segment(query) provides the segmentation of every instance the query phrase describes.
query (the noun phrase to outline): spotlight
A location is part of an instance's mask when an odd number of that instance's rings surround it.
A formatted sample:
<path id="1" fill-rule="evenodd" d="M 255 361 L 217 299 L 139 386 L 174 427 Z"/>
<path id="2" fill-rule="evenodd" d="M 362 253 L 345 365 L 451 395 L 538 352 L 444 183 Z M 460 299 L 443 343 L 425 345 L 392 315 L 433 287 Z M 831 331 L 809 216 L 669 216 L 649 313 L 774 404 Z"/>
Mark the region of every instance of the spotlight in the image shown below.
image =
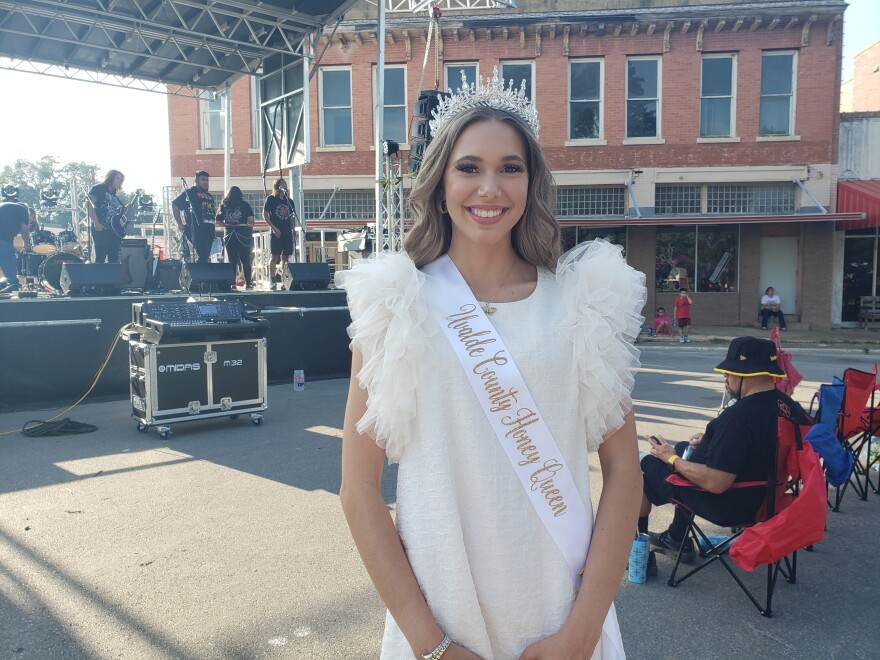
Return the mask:
<path id="1" fill-rule="evenodd" d="M 19 202 L 19 189 L 16 185 L 8 184 L 3 186 L 0 190 L 0 196 L 3 202 Z"/>
<path id="2" fill-rule="evenodd" d="M 47 187 L 42 190 L 40 194 L 40 204 L 43 209 L 56 207 L 59 199 L 59 191 Z"/>
<path id="3" fill-rule="evenodd" d="M 138 201 L 138 212 L 143 212 L 147 213 L 153 211 L 155 207 L 153 197 L 152 195 L 144 194 L 140 194 Z"/>
<path id="4" fill-rule="evenodd" d="M 399 145 L 396 141 L 390 140 L 386 140 L 382 142 L 383 153 L 388 156 L 393 156 L 399 154 Z"/>

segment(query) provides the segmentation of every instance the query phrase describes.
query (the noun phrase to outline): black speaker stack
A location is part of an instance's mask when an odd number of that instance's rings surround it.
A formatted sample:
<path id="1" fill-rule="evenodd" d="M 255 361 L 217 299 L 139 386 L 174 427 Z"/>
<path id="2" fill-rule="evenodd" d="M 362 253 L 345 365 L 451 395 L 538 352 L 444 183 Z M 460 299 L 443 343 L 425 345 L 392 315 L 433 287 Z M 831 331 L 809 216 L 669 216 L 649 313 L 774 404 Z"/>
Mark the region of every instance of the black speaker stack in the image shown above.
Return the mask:
<path id="1" fill-rule="evenodd" d="M 62 292 L 68 296 L 105 296 L 118 295 L 125 282 L 124 272 L 122 263 L 104 263 L 100 264 L 90 263 L 63 263 L 60 279 Z"/>
<path id="2" fill-rule="evenodd" d="M 188 293 L 219 293 L 232 291 L 235 283 L 235 266 L 230 263 L 212 263 L 185 263 L 182 267 L 180 277 L 181 288 Z"/>
<path id="3" fill-rule="evenodd" d="M 310 290 L 327 289 L 331 279 L 330 269 L 329 264 L 320 262 L 316 263 L 288 263 L 283 275 L 283 280 L 284 288 L 290 291 L 299 290 Z"/>

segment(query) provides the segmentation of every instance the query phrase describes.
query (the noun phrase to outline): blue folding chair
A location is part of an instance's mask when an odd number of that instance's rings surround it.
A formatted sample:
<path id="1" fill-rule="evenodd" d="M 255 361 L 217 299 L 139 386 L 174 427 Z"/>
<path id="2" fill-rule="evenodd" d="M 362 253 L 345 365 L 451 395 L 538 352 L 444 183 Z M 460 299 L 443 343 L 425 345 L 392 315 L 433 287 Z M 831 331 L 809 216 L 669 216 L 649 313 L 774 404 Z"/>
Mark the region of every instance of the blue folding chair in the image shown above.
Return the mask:
<path id="1" fill-rule="evenodd" d="M 840 433 L 843 404 L 846 393 L 845 383 L 837 377 L 833 377 L 831 384 L 821 384 L 810 405 L 810 414 L 815 419 L 817 424 L 821 424 L 833 430 L 844 450 L 850 454 L 849 460 L 850 466 L 854 465 L 851 449 L 840 438 Z M 843 496 L 851 484 L 861 497 L 861 485 L 853 482 L 853 472 L 851 468 L 847 478 L 843 484 L 834 486 L 835 492 L 833 502 L 829 497 L 828 504 L 833 511 L 838 512 Z M 818 408 L 814 416 L 813 414 L 814 404 L 818 404 Z"/>

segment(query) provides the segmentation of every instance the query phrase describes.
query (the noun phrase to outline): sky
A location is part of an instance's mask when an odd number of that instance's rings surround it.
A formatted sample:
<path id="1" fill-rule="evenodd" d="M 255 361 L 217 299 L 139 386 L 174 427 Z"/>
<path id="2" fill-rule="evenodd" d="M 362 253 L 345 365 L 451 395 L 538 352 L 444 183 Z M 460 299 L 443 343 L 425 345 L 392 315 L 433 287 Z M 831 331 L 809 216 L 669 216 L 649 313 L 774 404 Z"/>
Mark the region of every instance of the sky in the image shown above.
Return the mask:
<path id="1" fill-rule="evenodd" d="M 170 167 L 167 104 L 165 95 L 14 71 L 0 70 L 0 85 L 4 98 L 0 119 L 0 168 L 18 159 L 37 160 L 45 155 L 51 155 L 61 162 L 82 161 L 99 166 L 100 171 L 118 169 L 126 173 L 125 190 L 130 192 L 141 187 L 151 194 L 160 195 L 162 187 L 170 182 Z M 844 22 L 842 81 L 852 77 L 854 55 L 880 39 L 880 0 L 850 0 Z"/>

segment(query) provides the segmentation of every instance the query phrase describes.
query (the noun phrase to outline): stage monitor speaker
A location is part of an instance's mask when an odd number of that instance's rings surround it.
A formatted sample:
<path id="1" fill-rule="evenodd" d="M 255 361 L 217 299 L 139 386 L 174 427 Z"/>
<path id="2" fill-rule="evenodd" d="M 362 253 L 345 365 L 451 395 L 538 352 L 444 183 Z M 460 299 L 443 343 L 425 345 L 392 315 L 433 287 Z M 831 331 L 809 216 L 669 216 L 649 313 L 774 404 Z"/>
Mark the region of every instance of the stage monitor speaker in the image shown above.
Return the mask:
<path id="1" fill-rule="evenodd" d="M 284 271 L 283 278 L 284 288 L 288 290 L 308 290 L 327 289 L 331 279 L 329 263 L 317 262 L 319 263 L 287 263 L 288 268 Z"/>
<path id="2" fill-rule="evenodd" d="M 148 288 L 152 272 L 152 257 L 146 240 L 134 242 L 129 239 L 124 239 L 120 248 L 120 262 L 123 266 L 124 287 L 128 288 L 144 290 Z"/>
<path id="3" fill-rule="evenodd" d="M 155 286 L 159 290 L 167 292 L 174 291 L 178 291 L 181 289 L 180 278 L 181 280 L 182 263 L 180 260 L 172 259 L 164 259 L 156 262 L 156 282 Z"/>
<path id="4" fill-rule="evenodd" d="M 180 284 L 184 291 L 191 293 L 209 293 L 228 292 L 232 290 L 235 283 L 235 266 L 230 263 L 185 263 L 182 268 L 180 278 Z"/>
<path id="5" fill-rule="evenodd" d="M 124 284 L 124 272 L 123 265 L 119 263 L 86 264 L 80 263 L 63 263 L 60 279 L 61 289 L 66 296 L 104 296 L 117 295 Z"/>

